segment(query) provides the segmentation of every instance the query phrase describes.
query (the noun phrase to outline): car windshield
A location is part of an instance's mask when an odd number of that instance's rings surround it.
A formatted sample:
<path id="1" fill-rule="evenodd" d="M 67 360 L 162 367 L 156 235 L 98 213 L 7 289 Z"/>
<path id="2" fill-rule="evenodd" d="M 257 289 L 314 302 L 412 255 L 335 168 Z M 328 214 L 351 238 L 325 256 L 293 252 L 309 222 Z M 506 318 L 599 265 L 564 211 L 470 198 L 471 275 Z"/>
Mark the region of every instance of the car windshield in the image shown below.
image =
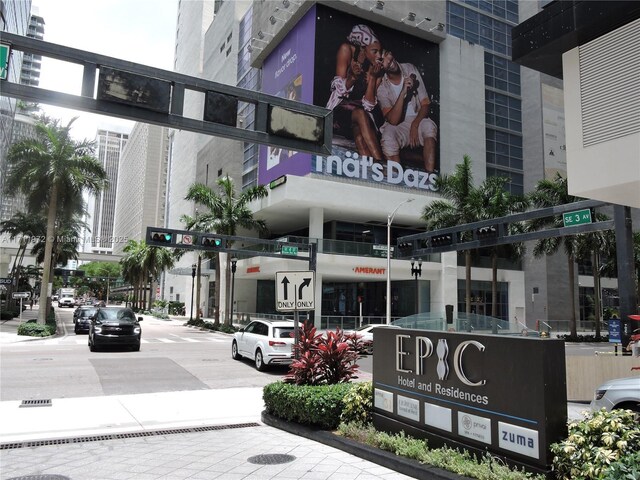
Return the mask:
<path id="1" fill-rule="evenodd" d="M 82 309 L 80 312 L 79 316 L 82 317 L 91 317 L 96 314 L 96 309 Z"/>
<path id="2" fill-rule="evenodd" d="M 293 327 L 275 327 L 274 330 L 274 337 L 277 338 L 292 338 L 292 336 L 294 331 Z"/>
<path id="3" fill-rule="evenodd" d="M 133 311 L 128 309 L 101 309 L 98 313 L 98 320 L 105 322 L 133 323 L 137 321 L 137 320 Z"/>
<path id="4" fill-rule="evenodd" d="M 371 325 L 367 324 L 368 325 L 364 325 L 356 329 L 356 331 L 360 331 L 372 328 Z"/>

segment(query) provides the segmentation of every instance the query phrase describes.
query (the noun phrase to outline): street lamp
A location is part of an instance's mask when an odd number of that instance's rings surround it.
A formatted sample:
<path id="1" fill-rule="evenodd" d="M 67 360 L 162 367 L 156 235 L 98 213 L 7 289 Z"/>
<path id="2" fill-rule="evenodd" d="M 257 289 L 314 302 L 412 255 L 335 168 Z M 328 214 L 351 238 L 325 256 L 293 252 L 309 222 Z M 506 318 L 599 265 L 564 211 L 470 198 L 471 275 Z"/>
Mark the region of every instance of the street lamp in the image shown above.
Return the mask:
<path id="1" fill-rule="evenodd" d="M 234 298 L 235 275 L 237 267 L 237 264 L 238 258 L 234 256 L 230 258 L 231 264 L 232 279 L 231 290 L 231 304 L 230 308 L 231 314 L 230 321 L 232 325 L 233 323 Z"/>
<path id="2" fill-rule="evenodd" d="M 396 213 L 401 206 L 414 200 L 413 198 L 410 198 L 397 205 L 395 209 L 388 215 L 387 228 L 387 252 L 386 250 L 387 258 L 386 285 L 386 323 L 389 324 L 391 323 L 391 287 L 390 268 L 391 264 L 390 259 L 391 225 L 394 217 Z"/>
<path id="3" fill-rule="evenodd" d="M 417 263 L 417 267 L 414 267 L 415 263 L 415 258 L 411 258 L 411 274 L 415 279 L 415 313 L 418 314 L 419 312 L 419 306 L 418 283 L 418 279 L 421 275 L 422 269 L 421 270 L 422 263 L 422 259 L 418 259 Z"/>
<path id="4" fill-rule="evenodd" d="M 191 322 L 193 319 L 193 313 L 194 293 L 194 288 L 197 266 L 196 264 L 192 264 L 192 281 L 191 298 L 190 319 Z"/>

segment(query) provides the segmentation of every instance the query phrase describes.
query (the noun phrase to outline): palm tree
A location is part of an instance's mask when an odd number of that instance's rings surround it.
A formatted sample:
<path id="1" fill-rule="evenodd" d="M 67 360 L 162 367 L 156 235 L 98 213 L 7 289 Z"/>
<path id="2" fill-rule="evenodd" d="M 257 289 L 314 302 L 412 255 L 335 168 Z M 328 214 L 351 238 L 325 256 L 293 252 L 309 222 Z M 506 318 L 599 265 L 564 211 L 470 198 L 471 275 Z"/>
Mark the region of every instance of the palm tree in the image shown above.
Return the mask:
<path id="1" fill-rule="evenodd" d="M 570 333 L 573 338 L 577 336 L 576 304 L 575 299 L 575 264 L 578 252 L 579 239 L 575 236 L 554 237 L 538 240 L 535 245 L 533 253 L 535 257 L 554 254 L 562 247 L 567 257 L 571 308 Z M 558 173 L 553 180 L 545 179 L 539 181 L 534 191 L 530 193 L 530 199 L 533 205 L 538 208 L 544 208 L 576 202 L 583 199 L 568 194 L 567 180 Z M 562 215 L 553 216 L 530 220 L 528 228 L 532 230 L 539 230 L 546 227 L 559 228 L 564 227 Z"/>
<path id="2" fill-rule="evenodd" d="M 472 195 L 471 202 L 481 219 L 492 219 L 506 216 L 515 213 L 525 211 L 528 205 L 527 198 L 511 194 L 504 186 L 510 181 L 504 177 L 489 177 L 483 183 Z M 525 250 L 524 243 L 520 242 L 512 244 L 494 246 L 489 248 L 492 268 L 492 317 L 497 317 L 497 266 L 499 257 L 505 257 L 515 261 L 523 257 Z M 518 224 L 509 224 L 510 234 L 521 233 L 524 228 Z"/>
<path id="3" fill-rule="evenodd" d="M 427 230 L 434 230 L 474 222 L 482 219 L 472 204 L 473 195 L 477 195 L 474 185 L 470 157 L 465 155 L 462 163 L 456 165 L 455 172 L 450 175 L 443 175 L 437 180 L 436 185 L 443 199 L 434 201 L 425 206 L 421 217 L 426 223 Z M 466 279 L 465 283 L 466 293 L 466 314 L 471 313 L 471 250 L 465 250 L 465 267 Z"/>
<path id="4" fill-rule="evenodd" d="M 75 117 L 64 127 L 57 121 L 41 121 L 36 124 L 37 139 L 27 139 L 12 146 L 7 157 L 10 168 L 7 180 L 7 188 L 25 195 L 31 211 L 38 211 L 38 206 L 47 212 L 47 224 L 42 286 L 47 296 L 47 302 L 40 302 L 38 322 L 44 324 L 47 317 L 47 306 L 50 301 L 49 285 L 51 277 L 53 244 L 58 206 L 61 198 L 81 197 L 84 190 L 95 194 L 108 186 L 105 169 L 93 157 L 94 143 L 87 140 L 78 142 L 72 139 L 70 133 Z"/>
<path id="5" fill-rule="evenodd" d="M 152 246 L 146 245 L 144 240 L 140 242 L 144 244 L 142 252 L 142 261 L 143 271 L 152 279 L 150 287 L 149 304 L 146 309 L 150 309 L 155 291 L 153 283 L 165 269 L 169 269 L 173 267 L 175 263 L 175 258 L 170 249 L 163 247 Z"/>
<path id="6" fill-rule="evenodd" d="M 238 194 L 232 180 L 227 176 L 217 179 L 218 192 L 203 184 L 197 183 L 189 188 L 186 199 L 191 200 L 207 209 L 206 213 L 196 213 L 194 218 L 183 217 L 186 221 L 187 229 L 195 229 L 208 232 L 213 232 L 223 235 L 235 236 L 239 228 L 266 233 L 267 229 L 265 222 L 254 218 L 253 213 L 248 207 L 248 203 L 256 199 L 263 198 L 268 195 L 268 190 L 263 186 L 252 187 Z M 220 293 L 219 288 L 221 263 L 219 254 L 216 258 L 216 304 L 219 305 Z M 225 275 L 225 286 L 228 294 L 230 285 L 231 272 L 229 263 L 227 263 Z M 231 324 L 230 308 L 226 308 L 225 325 Z M 216 325 L 220 323 L 219 310 L 217 308 L 214 321 Z M 229 300 L 229 294 L 225 296 Z M 228 244 L 227 248 L 233 246 Z"/>
<path id="7" fill-rule="evenodd" d="M 138 308 L 139 304 L 139 295 L 141 282 L 144 277 L 143 264 L 144 255 L 143 250 L 144 246 L 142 241 L 139 242 L 135 240 L 131 239 L 127 243 L 123 250 L 124 255 L 120 262 L 122 269 L 123 278 L 131 285 L 133 298 L 132 299 L 132 307 Z"/>

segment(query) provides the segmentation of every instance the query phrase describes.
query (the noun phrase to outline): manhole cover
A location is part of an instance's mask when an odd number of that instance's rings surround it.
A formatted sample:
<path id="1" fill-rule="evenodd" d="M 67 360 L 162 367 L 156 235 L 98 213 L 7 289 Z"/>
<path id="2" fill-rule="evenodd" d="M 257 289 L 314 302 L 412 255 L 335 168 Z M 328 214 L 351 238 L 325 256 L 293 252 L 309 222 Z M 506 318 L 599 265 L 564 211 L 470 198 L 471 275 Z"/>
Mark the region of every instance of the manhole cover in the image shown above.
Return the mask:
<path id="1" fill-rule="evenodd" d="M 263 454 L 254 456 L 247 459 L 248 462 L 253 464 L 268 465 L 281 464 L 290 462 L 296 459 L 296 457 L 292 455 L 284 454 Z"/>
<path id="2" fill-rule="evenodd" d="M 30 475 L 17 477 L 13 477 L 7 480 L 70 480 L 70 477 L 54 474 L 44 474 L 40 475 Z"/>

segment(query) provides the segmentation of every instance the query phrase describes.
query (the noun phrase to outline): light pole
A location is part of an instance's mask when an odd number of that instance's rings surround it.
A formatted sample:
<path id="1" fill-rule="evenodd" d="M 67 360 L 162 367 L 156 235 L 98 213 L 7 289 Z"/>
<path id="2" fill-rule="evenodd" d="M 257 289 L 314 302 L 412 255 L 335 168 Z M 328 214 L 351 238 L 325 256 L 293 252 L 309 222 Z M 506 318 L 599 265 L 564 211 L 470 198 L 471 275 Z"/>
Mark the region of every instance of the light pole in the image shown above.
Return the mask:
<path id="1" fill-rule="evenodd" d="M 418 283 L 418 278 L 421 274 L 422 259 L 418 259 L 417 263 L 417 267 L 414 267 L 415 263 L 416 263 L 415 258 L 411 258 L 411 274 L 415 279 L 415 313 L 418 314 L 419 312 L 419 306 Z"/>
<path id="2" fill-rule="evenodd" d="M 234 256 L 230 258 L 231 264 L 232 279 L 231 290 L 231 300 L 230 313 L 231 311 L 230 323 L 233 324 L 234 297 L 235 275 L 237 267 L 237 264 L 238 258 Z"/>
<path id="3" fill-rule="evenodd" d="M 390 260 L 391 226 L 393 219 L 396 213 L 401 206 L 414 200 L 413 198 L 410 198 L 397 205 L 395 209 L 388 215 L 387 226 L 387 249 L 386 253 L 387 257 L 386 286 L 386 323 L 389 324 L 391 323 L 391 285 L 390 268 L 391 264 Z"/>
<path id="4" fill-rule="evenodd" d="M 196 264 L 192 264 L 192 281 L 191 298 L 190 319 L 191 322 L 193 319 L 193 313 L 194 293 L 194 288 L 197 265 Z"/>

